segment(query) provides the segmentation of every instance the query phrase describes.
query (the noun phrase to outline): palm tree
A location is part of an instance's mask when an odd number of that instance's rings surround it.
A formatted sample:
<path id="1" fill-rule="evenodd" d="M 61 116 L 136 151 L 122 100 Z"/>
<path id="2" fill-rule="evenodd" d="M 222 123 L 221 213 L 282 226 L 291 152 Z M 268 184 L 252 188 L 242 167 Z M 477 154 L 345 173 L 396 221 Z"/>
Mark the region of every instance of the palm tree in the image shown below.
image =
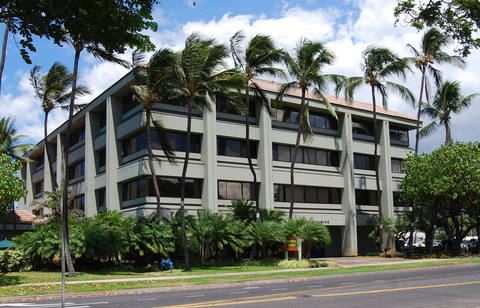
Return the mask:
<path id="1" fill-rule="evenodd" d="M 166 75 L 162 82 L 157 82 L 156 87 L 161 96 L 169 99 L 170 101 L 187 106 L 187 125 L 186 150 L 181 180 L 181 203 L 182 227 L 186 270 L 190 270 L 190 265 L 186 235 L 184 218 L 185 180 L 189 161 L 191 132 L 191 122 L 193 109 L 204 110 L 209 109 L 209 105 L 207 99 L 208 95 L 214 104 L 219 97 L 226 100 L 230 99 L 229 91 L 236 88 L 238 91 L 243 84 L 243 76 L 239 74 L 237 70 L 231 69 L 218 72 L 215 71 L 224 65 L 223 59 L 228 55 L 228 49 L 225 45 L 218 44 L 212 39 L 202 39 L 196 34 L 192 34 L 186 40 L 184 49 L 178 53 L 173 54 L 168 50 L 159 50 L 157 60 L 168 66 L 162 69 L 167 70 L 171 73 Z M 174 58 L 171 62 L 164 58 Z"/>
<path id="2" fill-rule="evenodd" d="M 284 51 L 276 48 L 270 36 L 257 34 L 249 41 L 246 50 L 242 49 L 241 44 L 245 38 L 244 34 L 240 31 L 234 34 L 230 40 L 230 47 L 232 55 L 236 68 L 241 70 L 245 78 L 245 89 L 246 93 L 244 110 L 245 114 L 246 139 L 245 140 L 247 157 L 250 170 L 253 176 L 256 218 L 257 224 L 260 218 L 259 195 L 257 179 L 256 173 L 253 166 L 250 149 L 250 128 L 249 123 L 250 89 L 252 89 L 255 97 L 259 97 L 259 102 L 270 112 L 269 101 L 261 88 L 256 83 L 254 79 L 263 74 L 277 76 L 285 76 L 284 72 L 280 69 L 272 66 L 281 61 L 284 57 Z"/>
<path id="3" fill-rule="evenodd" d="M 299 114 L 298 119 L 298 127 L 295 148 L 291 159 L 290 174 L 290 193 L 291 199 L 289 213 L 289 219 L 293 218 L 294 196 L 294 169 L 301 136 L 303 136 L 305 142 L 313 137 L 313 132 L 310 126 L 309 119 L 309 107 L 306 101 L 307 92 L 313 88 L 313 92 L 320 96 L 330 113 L 336 118 L 336 114 L 333 109 L 328 100 L 323 94 L 327 86 L 331 82 L 337 84 L 342 80 L 342 76 L 331 74 L 320 74 L 325 65 L 331 65 L 336 57 L 320 42 L 314 42 L 307 39 L 301 39 L 296 48 L 294 57 L 288 54 L 285 57 L 285 63 L 289 73 L 295 80 L 283 84 L 276 100 L 279 102 L 287 90 L 293 87 L 300 88 L 302 94 Z"/>
<path id="4" fill-rule="evenodd" d="M 47 143 L 48 129 L 48 118 L 50 111 L 59 107 L 65 110 L 69 109 L 68 102 L 71 94 L 69 90 L 72 82 L 72 75 L 65 66 L 57 62 L 55 62 L 51 67 L 46 75 L 42 75 L 40 71 L 41 67 L 37 65 L 30 71 L 30 81 L 37 97 L 40 101 L 44 114 L 44 146 L 48 161 L 50 165 L 49 168 L 50 176 L 53 186 L 53 190 L 57 191 L 57 182 L 52 167 L 51 153 Z M 80 96 L 90 93 L 87 87 L 80 85 L 77 88 L 76 95 Z M 74 107 L 75 111 L 81 108 L 86 104 L 75 104 Z"/>
<path id="5" fill-rule="evenodd" d="M 147 66 L 142 66 L 138 64 L 143 60 L 143 54 L 137 51 L 132 54 L 132 59 L 134 78 L 136 84 L 132 86 L 134 93 L 134 99 L 141 103 L 145 111 L 146 120 L 145 129 L 149 166 L 151 173 L 153 185 L 156 197 L 157 205 L 156 216 L 161 222 L 163 219 L 161 213 L 160 192 L 153 161 L 154 161 L 151 138 L 151 123 L 153 123 L 161 147 L 169 162 L 173 164 L 175 156 L 166 131 L 161 123 L 153 119 L 152 111 L 154 104 L 158 103 L 160 100 L 153 88 L 157 82 L 161 82 L 163 78 L 158 78 L 158 70 L 166 67 L 165 63 L 157 61 L 158 59 L 163 60 L 175 60 L 171 58 L 159 56 L 158 53 L 154 54 Z"/>
<path id="6" fill-rule="evenodd" d="M 458 66 L 463 66 L 465 62 L 462 57 L 455 55 L 450 55 L 443 51 L 442 49 L 451 43 L 451 39 L 435 28 L 432 28 L 427 31 L 424 34 L 421 41 L 420 49 L 417 49 L 408 43 L 407 45 L 413 53 L 413 57 L 409 58 L 421 72 L 421 78 L 420 91 L 418 101 L 417 123 L 416 132 L 415 152 L 417 155 L 420 136 L 420 119 L 422 107 L 423 92 L 425 91 L 427 97 L 427 101 L 429 101 L 427 87 L 428 83 L 427 76 L 430 75 L 434 78 L 435 83 L 438 87 L 441 82 L 441 72 L 433 66 L 435 63 L 442 64 L 452 64 Z"/>
<path id="7" fill-rule="evenodd" d="M 9 117 L 2 117 L 0 120 L 0 154 L 6 154 L 18 160 L 26 160 L 26 158 L 22 156 L 35 146 L 32 144 L 27 143 L 25 144 L 19 142 L 27 136 L 19 135 L 18 136 L 17 131 L 14 125 L 14 121 Z"/>
<path id="8" fill-rule="evenodd" d="M 378 91 L 382 98 L 382 105 L 387 108 L 388 90 L 392 90 L 397 92 L 407 101 L 414 104 L 414 97 L 409 89 L 399 84 L 385 80 L 390 77 L 396 76 L 405 78 L 406 71 L 408 70 L 408 58 L 400 58 L 388 49 L 370 46 L 363 51 L 363 76 L 346 78 L 344 86 L 345 99 L 352 101 L 354 92 L 363 84 L 367 84 L 370 86 L 373 106 L 374 150 L 375 173 L 378 207 L 379 233 L 380 239 L 379 247 L 383 250 L 383 213 L 380 200 L 380 186 L 378 170 L 378 159 L 377 150 L 379 138 L 378 135 L 376 103 L 376 91 Z M 337 87 L 337 94 L 338 94 L 340 87 Z"/>
<path id="9" fill-rule="evenodd" d="M 425 114 L 433 120 L 433 121 L 421 130 L 420 134 L 423 136 L 429 135 L 435 131 L 440 126 L 445 126 L 445 144 L 448 144 L 452 142 L 451 129 L 451 119 L 453 114 L 456 114 L 469 107 L 473 98 L 480 94 L 476 93 L 466 96 L 467 97 L 462 96 L 460 84 L 459 82 L 444 81 L 446 82 L 440 84 L 434 96 L 432 103 L 426 106 L 421 112 Z"/>
<path id="10" fill-rule="evenodd" d="M 3 39 L 1 52 L 0 61 L 0 94 L 1 92 L 1 86 L 4 68 L 5 64 L 6 50 L 10 24 L 9 23 L 10 20 L 8 18 L 5 22 L 5 26 Z"/>

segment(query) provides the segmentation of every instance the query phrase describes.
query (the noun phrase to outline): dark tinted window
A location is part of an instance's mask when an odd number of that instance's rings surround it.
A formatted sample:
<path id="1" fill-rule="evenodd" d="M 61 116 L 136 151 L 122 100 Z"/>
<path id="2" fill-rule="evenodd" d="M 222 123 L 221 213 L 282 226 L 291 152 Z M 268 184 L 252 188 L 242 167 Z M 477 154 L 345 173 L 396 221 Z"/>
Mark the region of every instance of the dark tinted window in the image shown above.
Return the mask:
<path id="1" fill-rule="evenodd" d="M 373 122 L 371 122 L 366 120 L 362 120 L 353 118 L 352 121 L 352 132 L 355 134 L 363 135 L 374 136 L 373 126 Z"/>
<path id="2" fill-rule="evenodd" d="M 355 153 L 354 156 L 354 168 L 356 169 L 371 170 L 375 170 L 375 164 L 374 157 L 373 155 L 359 154 Z"/>
<path id="3" fill-rule="evenodd" d="M 341 204 L 341 189 L 335 188 L 331 188 L 308 186 L 297 186 L 297 184 L 294 188 L 294 196 L 295 202 L 302 203 L 334 204 Z M 290 202 L 291 198 L 290 190 L 290 186 L 285 184 L 274 184 L 274 201 L 279 202 Z"/>
<path id="4" fill-rule="evenodd" d="M 409 140 L 408 131 L 407 129 L 393 126 L 390 126 L 390 139 L 392 140 L 408 142 Z"/>
<path id="5" fill-rule="evenodd" d="M 84 160 L 69 166 L 69 170 L 68 179 L 70 180 L 84 175 L 85 173 L 85 164 Z"/>
<path id="6" fill-rule="evenodd" d="M 355 190 L 355 194 L 356 202 L 357 205 L 378 205 L 377 192 L 374 190 Z"/>
<path id="7" fill-rule="evenodd" d="M 82 196 L 76 197 L 74 198 L 72 203 L 72 207 L 75 209 L 77 209 L 83 211 L 85 210 L 85 199 L 84 195 L 80 195 Z"/>
<path id="8" fill-rule="evenodd" d="M 245 115 L 245 108 L 244 106 L 238 107 L 240 106 L 233 106 L 233 105 L 221 100 L 217 100 L 216 105 L 216 111 L 221 113 L 225 113 L 237 115 Z M 255 102 L 256 98 L 251 96 L 248 109 L 249 117 L 256 117 L 256 109 Z"/>
<path id="9" fill-rule="evenodd" d="M 142 178 L 123 184 L 123 191 L 122 200 L 124 201 L 147 196 L 155 196 L 153 185 L 150 177 L 146 178 Z M 167 197 L 180 198 L 181 186 L 180 178 L 172 177 L 157 177 L 157 181 L 161 196 Z M 185 181 L 185 198 L 201 198 L 203 181 L 200 179 L 195 179 L 187 178 Z"/>
<path id="10" fill-rule="evenodd" d="M 138 134 L 127 138 L 122 141 L 123 157 L 137 152 L 146 148 L 146 135 L 144 131 Z M 174 151 L 185 152 L 186 150 L 186 133 L 172 132 L 168 132 L 167 135 L 171 146 Z M 190 151 L 192 153 L 200 153 L 201 149 L 201 142 L 202 136 L 198 134 L 191 134 Z M 152 149 L 161 149 L 161 144 L 157 133 L 154 129 L 149 133 L 151 133 L 151 139 Z"/>
<path id="11" fill-rule="evenodd" d="M 139 105 L 139 103 L 133 99 L 133 94 L 131 93 L 123 97 L 123 113 L 126 113 L 134 108 Z"/>
<path id="12" fill-rule="evenodd" d="M 328 166 L 339 166 L 339 152 L 335 151 L 323 150 L 310 148 L 306 148 L 300 147 L 297 152 L 296 162 L 299 163 Z M 290 162 L 293 156 L 294 148 L 293 146 L 282 145 L 278 144 L 272 144 L 273 158 L 274 161 L 281 161 Z"/>
<path id="13" fill-rule="evenodd" d="M 104 167 L 106 164 L 106 150 L 104 149 L 97 152 L 98 157 L 98 167 Z"/>
<path id="14" fill-rule="evenodd" d="M 101 212 L 105 210 L 106 204 L 106 192 L 105 188 L 101 189 L 98 189 L 96 192 L 96 198 L 97 212 Z"/>
<path id="15" fill-rule="evenodd" d="M 223 156 L 242 157 L 247 158 L 247 150 L 245 144 L 245 140 L 241 140 L 222 137 L 217 137 L 217 154 Z M 253 159 L 257 158 L 257 141 L 250 141 L 250 152 Z"/>
<path id="16" fill-rule="evenodd" d="M 409 205 L 405 199 L 404 196 L 403 192 L 395 191 L 393 193 L 393 200 L 394 206 L 403 207 L 408 207 Z"/>
<path id="17" fill-rule="evenodd" d="M 80 127 L 71 133 L 70 136 L 69 145 L 71 146 L 76 144 L 82 141 L 84 141 L 85 137 L 85 129 L 84 127 Z"/>
<path id="18" fill-rule="evenodd" d="M 392 158 L 391 159 L 391 171 L 395 173 L 403 173 L 404 171 L 402 164 L 403 160 L 402 159 Z"/>
<path id="19" fill-rule="evenodd" d="M 218 181 L 218 198 L 221 200 L 235 200 L 243 198 L 249 200 L 255 200 L 253 195 L 254 191 L 253 183 L 246 182 L 224 181 Z"/>

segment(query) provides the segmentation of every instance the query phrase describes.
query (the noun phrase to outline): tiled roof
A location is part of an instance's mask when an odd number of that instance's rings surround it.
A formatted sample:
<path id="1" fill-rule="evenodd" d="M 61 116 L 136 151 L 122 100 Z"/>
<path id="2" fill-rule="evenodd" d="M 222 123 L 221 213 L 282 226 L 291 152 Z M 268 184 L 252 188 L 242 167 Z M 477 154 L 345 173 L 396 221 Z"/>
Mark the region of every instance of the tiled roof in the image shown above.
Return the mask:
<path id="1" fill-rule="evenodd" d="M 349 101 L 342 98 L 326 94 L 324 96 L 328 99 L 331 104 L 334 105 L 344 106 L 367 111 L 373 112 L 373 104 L 363 102 L 353 101 Z M 264 80 L 256 79 L 255 82 L 261 89 L 272 92 L 277 93 L 280 91 L 281 84 L 273 82 Z M 401 118 L 416 121 L 416 118 L 412 117 L 378 106 L 377 107 L 377 113 L 379 113 L 387 115 Z M 301 88 L 290 88 L 284 94 L 297 97 L 301 97 Z M 314 100 L 321 100 L 321 97 L 317 94 L 310 91 L 307 94 L 307 98 Z"/>
<path id="2" fill-rule="evenodd" d="M 26 211 L 22 210 L 14 210 L 16 211 L 10 213 L 6 216 L 0 218 L 0 224 L 5 223 L 13 223 L 15 218 L 15 223 L 24 224 L 29 224 L 36 223 L 38 218 L 34 215 Z"/>

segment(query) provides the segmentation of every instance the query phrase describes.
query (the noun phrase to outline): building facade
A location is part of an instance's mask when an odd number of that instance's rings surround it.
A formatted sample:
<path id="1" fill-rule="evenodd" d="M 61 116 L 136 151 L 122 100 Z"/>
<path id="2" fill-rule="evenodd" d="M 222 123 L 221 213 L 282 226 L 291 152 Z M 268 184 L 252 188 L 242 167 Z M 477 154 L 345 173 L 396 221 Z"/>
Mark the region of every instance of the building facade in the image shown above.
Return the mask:
<path id="1" fill-rule="evenodd" d="M 295 169 L 295 203 L 294 216 L 310 217 L 328 226 L 332 237 L 332 244 L 324 249 L 323 254 L 349 256 L 375 249 L 374 243 L 368 239 L 367 218 L 378 214 L 378 203 L 382 206 L 384 216 L 393 218 L 407 210 L 395 192 L 403 176 L 400 163 L 411 151 L 409 147 L 408 132 L 416 127 L 416 119 L 378 107 L 377 124 L 380 133 L 378 146 L 380 183 L 382 191 L 381 200 L 377 200 L 375 180 L 373 150 L 374 146 L 372 104 L 350 102 L 334 97 L 328 97 L 339 119 L 329 116 L 324 104 L 311 94 L 309 100 L 311 126 L 315 134 L 312 140 L 301 142 Z M 48 167 L 52 166 L 59 185 L 63 166 L 59 162 L 63 142 L 69 142 L 70 148 L 68 185 L 74 197 L 73 206 L 83 210 L 87 217 L 104 210 L 118 210 L 128 215 L 148 215 L 157 208 L 150 177 L 144 129 L 145 121 L 143 108 L 132 100 L 131 86 L 133 74 L 129 73 L 100 95 L 73 117 L 73 131 L 69 141 L 64 137 L 65 123 L 38 144 L 38 148 L 28 154 L 32 161 L 25 164 L 22 173 L 28 193 L 19 203 L 19 209 L 32 211 L 32 202 L 42 200 L 44 191 L 54 190 Z M 190 160 L 187 176 L 185 205 L 187 210 L 194 212 L 200 209 L 215 211 L 227 211 L 231 201 L 242 197 L 253 199 L 253 180 L 246 157 L 244 117 L 218 102 L 205 112 L 195 111 L 192 120 L 192 136 Z M 282 107 L 272 108 L 272 113 L 253 104 L 249 110 L 251 149 L 254 164 L 260 186 L 260 207 L 288 212 L 290 201 L 289 189 L 291 152 L 295 145 L 298 110 L 300 103 L 300 90 L 293 89 L 286 93 Z M 153 113 L 154 119 L 160 121 L 169 132 L 169 138 L 175 151 L 176 164 L 170 164 L 164 155 L 154 133 L 152 137 L 155 159 L 155 167 L 161 194 L 162 208 L 166 217 L 169 211 L 178 210 L 180 203 L 180 180 L 186 144 L 186 108 L 167 104 L 156 104 Z M 266 91 L 268 98 L 274 100 L 279 84 L 260 80 L 258 84 Z M 44 147 L 49 147 L 53 162 L 49 164 Z M 391 246 L 393 239 L 387 239 Z"/>

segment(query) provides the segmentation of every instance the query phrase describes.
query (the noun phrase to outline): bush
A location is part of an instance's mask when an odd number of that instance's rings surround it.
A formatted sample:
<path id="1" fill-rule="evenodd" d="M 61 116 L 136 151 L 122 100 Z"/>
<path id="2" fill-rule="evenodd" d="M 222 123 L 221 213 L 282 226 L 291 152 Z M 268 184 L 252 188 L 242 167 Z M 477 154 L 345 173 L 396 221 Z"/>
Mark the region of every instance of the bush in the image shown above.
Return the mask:
<path id="1" fill-rule="evenodd" d="M 22 251 L 15 249 L 8 249 L 0 252 L 0 273 L 6 273 L 20 270 L 26 266 L 27 260 L 25 256 Z"/>
<path id="2" fill-rule="evenodd" d="M 336 266 L 337 264 L 333 262 L 322 261 L 314 260 L 304 260 L 300 261 L 296 260 L 283 260 L 277 263 L 279 267 L 288 268 L 318 268 L 323 267 Z"/>

